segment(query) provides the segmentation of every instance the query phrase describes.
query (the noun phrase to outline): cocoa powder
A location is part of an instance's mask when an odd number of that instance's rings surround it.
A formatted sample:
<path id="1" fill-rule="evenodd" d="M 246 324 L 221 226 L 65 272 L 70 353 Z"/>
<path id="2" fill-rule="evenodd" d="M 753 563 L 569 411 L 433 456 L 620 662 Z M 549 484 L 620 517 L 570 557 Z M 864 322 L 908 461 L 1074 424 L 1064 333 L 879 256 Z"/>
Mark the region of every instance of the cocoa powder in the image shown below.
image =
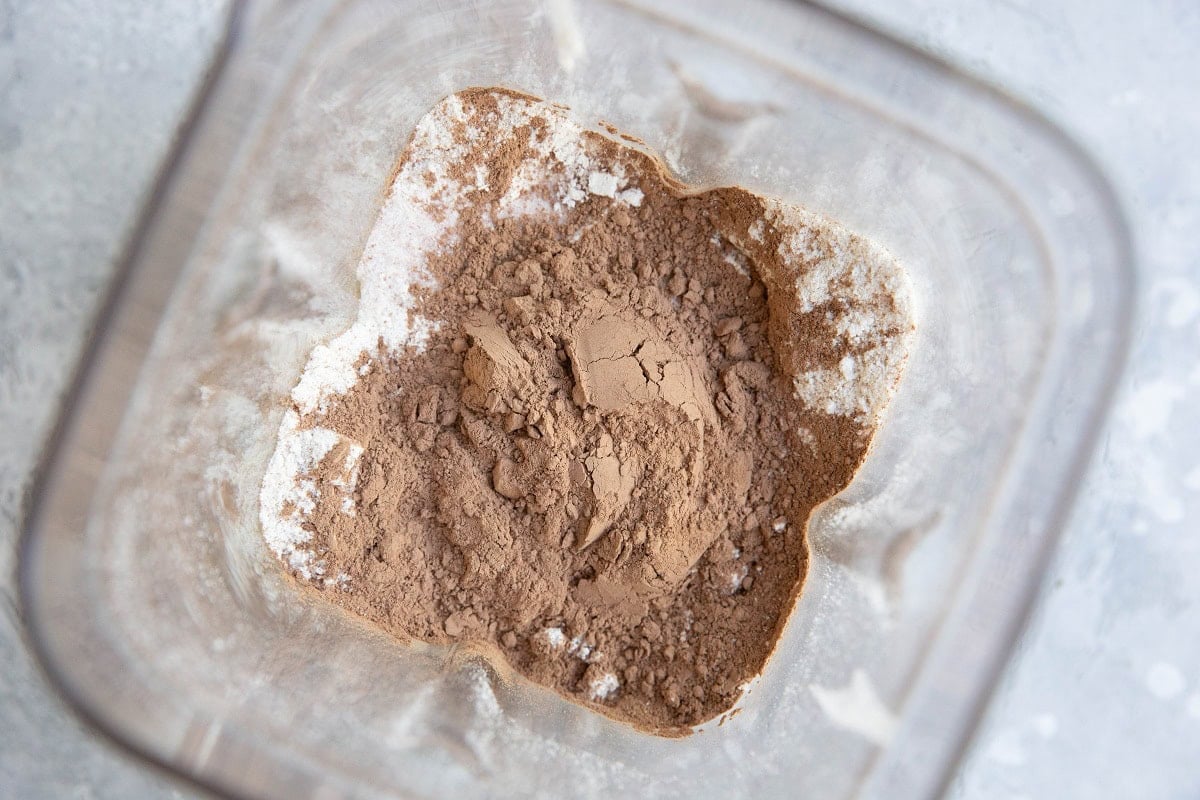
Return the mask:
<path id="1" fill-rule="evenodd" d="M 852 314 L 871 311 L 852 291 L 853 269 L 834 276 L 825 295 L 803 295 L 804 277 L 835 254 L 865 263 L 878 257 L 857 240 L 831 228 L 804 225 L 804 253 L 787 243 L 799 230 L 767 202 L 737 187 L 690 193 L 647 154 L 593 131 L 580 134 L 593 174 L 619 177 L 639 191 L 621 198 L 603 176 L 579 202 L 555 207 L 548 191 L 563 169 L 533 146 L 548 134 L 550 110 L 504 137 L 491 131 L 504 103 L 539 103 L 503 89 L 459 92 L 465 119 L 452 131 L 458 143 L 471 142 L 470 156 L 447 168 L 472 189 L 429 261 L 411 313 L 435 323 L 423 345 L 361 354 L 358 383 L 299 424 L 329 427 L 343 438 L 310 473 L 316 501 L 303 526 L 329 580 L 300 580 L 305 587 L 407 641 L 485 644 L 517 672 L 580 703 L 649 731 L 676 736 L 734 706 L 745 683 L 763 669 L 804 582 L 807 522 L 814 507 L 844 488 L 865 456 L 880 407 L 834 413 L 805 399 L 798 376 L 839 375 L 912 327 L 899 299 L 883 295 L 868 338 L 838 333 Z M 546 201 L 542 210 L 506 215 L 499 203 L 520 175 L 543 175 L 527 192 Z M 354 476 L 347 474 L 346 440 L 362 447 Z M 899 368 L 884 374 L 889 392 Z"/>

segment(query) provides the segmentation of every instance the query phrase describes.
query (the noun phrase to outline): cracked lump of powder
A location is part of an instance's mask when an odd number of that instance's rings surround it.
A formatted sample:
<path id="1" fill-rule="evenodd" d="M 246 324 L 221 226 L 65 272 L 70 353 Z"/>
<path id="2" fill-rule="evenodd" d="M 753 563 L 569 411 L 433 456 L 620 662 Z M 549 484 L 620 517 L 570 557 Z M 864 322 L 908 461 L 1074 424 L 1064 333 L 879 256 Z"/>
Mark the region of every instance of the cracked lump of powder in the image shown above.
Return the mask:
<path id="1" fill-rule="evenodd" d="M 641 730 L 678 736 L 734 706 L 747 682 L 762 670 L 803 586 L 807 562 L 806 524 L 814 507 L 844 489 L 862 461 L 905 364 L 914 328 L 903 269 L 882 249 L 803 209 L 732 187 L 691 191 L 627 138 L 582 128 L 562 107 L 501 89 L 473 89 L 446 97 L 417 124 L 357 267 L 362 299 L 354 326 L 314 351 L 293 392 L 261 490 L 261 521 L 266 541 L 301 587 L 407 641 L 476 644 L 535 683 Z"/>

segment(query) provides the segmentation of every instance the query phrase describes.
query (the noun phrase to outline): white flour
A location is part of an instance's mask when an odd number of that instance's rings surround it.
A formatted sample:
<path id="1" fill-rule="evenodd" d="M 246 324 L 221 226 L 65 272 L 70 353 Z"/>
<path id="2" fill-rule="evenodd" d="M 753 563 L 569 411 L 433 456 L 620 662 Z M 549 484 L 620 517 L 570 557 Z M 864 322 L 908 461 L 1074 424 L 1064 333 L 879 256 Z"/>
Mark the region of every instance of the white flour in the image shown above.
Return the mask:
<path id="1" fill-rule="evenodd" d="M 273 551 L 306 579 L 324 576 L 325 564 L 316 559 L 313 553 L 302 546 L 311 536 L 302 525 L 316 507 L 320 492 L 309 475 L 339 443 L 345 441 L 348 445 L 347 456 L 341 474 L 331 485 L 343 493 L 342 510 L 347 513 L 353 513 L 351 495 L 357 481 L 358 465 L 363 449 L 359 444 L 345 440 L 338 432 L 323 427 L 299 428 L 299 416 L 293 411 L 287 411 L 281 424 L 278 445 L 265 474 L 260 494 L 260 514 L 265 538 Z"/>
<path id="2" fill-rule="evenodd" d="M 797 284 L 801 312 L 809 312 L 835 298 L 845 299 L 850 307 L 831 320 L 838 336 L 837 344 L 855 349 L 853 354 L 845 356 L 836 369 L 816 369 L 795 376 L 796 393 L 807 406 L 831 414 L 852 416 L 872 426 L 889 401 L 909 351 L 909 334 L 893 335 L 889 332 L 911 327 L 912 313 L 909 285 L 904 271 L 885 250 L 865 240 L 855 239 L 839 225 L 795 206 L 768 200 L 767 220 L 780 229 L 791 229 L 779 246 L 780 255 L 790 260 L 802 259 L 810 264 Z"/>

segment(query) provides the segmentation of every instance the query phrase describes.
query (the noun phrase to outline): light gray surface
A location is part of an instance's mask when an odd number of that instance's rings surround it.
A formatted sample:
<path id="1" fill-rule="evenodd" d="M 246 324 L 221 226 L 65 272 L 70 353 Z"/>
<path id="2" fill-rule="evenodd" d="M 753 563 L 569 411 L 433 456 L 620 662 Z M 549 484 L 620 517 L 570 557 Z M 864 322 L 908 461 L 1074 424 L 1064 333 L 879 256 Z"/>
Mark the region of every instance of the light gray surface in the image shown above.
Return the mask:
<path id="1" fill-rule="evenodd" d="M 45 688 L 19 637 L 14 581 L 14 543 L 22 502 L 39 452 L 121 246 L 192 93 L 209 62 L 219 27 L 219 4 L 134 0 L 101 3 L 61 0 L 0 1 L 0 436 L 0 598 L 0 796 L 14 798 L 126 798 L 178 796 L 172 783 L 101 747 Z"/>
<path id="2" fill-rule="evenodd" d="M 995 705 L 981 742 L 955 786 L 959 797 L 1200 798 L 1200 513 L 1200 52 L 1200 3 L 1163 0 L 1131 4 L 1116 2 L 960 2 L 843 0 L 843 5 L 1027 98 L 1085 144 L 1114 182 L 1132 223 L 1140 258 L 1139 322 L 1135 325 L 1131 368 L 1045 589 L 1042 605 Z"/>
<path id="3" fill-rule="evenodd" d="M 965 66 L 1030 100 L 1088 146 L 1114 181 L 1132 220 L 1141 256 L 1140 310 L 1130 372 L 1040 606 L 977 746 L 955 785 L 954 795 L 973 798 L 1200 797 L 1200 580 L 1200 334 L 1200 27 L 1200 4 L 1184 0 L 1037 3 L 1029 1 L 840 0 L 837 5 Z M 177 794 L 168 781 L 144 774 L 89 738 L 42 686 L 18 635 L 12 584 L 12 541 L 30 472 L 117 251 L 205 65 L 218 27 L 220 3 L 109 1 L 102 14 L 87 2 L 0 0 L 0 434 L 0 592 L 0 786 L 13 797 L 159 797 Z"/>

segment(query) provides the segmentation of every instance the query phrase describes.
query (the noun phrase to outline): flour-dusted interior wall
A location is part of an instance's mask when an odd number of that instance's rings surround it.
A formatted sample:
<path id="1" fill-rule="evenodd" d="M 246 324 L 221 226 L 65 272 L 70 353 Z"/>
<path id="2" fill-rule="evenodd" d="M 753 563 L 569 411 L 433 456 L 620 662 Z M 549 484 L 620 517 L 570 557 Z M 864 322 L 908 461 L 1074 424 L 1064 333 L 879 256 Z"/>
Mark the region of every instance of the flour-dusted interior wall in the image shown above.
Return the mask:
<path id="1" fill-rule="evenodd" d="M 1200 162 L 1197 143 L 1200 132 L 1200 56 L 1193 44 L 1200 35 L 1200 5 L 1160 2 L 1089 12 L 1085 3 L 961 2 L 847 0 L 837 4 L 1026 98 L 1089 150 L 1116 188 L 1132 227 L 1139 258 L 1139 304 L 1128 373 L 1043 591 L 1042 601 L 977 745 L 954 790 L 961 798 L 1076 797 L 1200 797 L 1200 586 L 1194 577 L 1200 566 L 1200 403 L 1200 239 Z"/>
<path id="2" fill-rule="evenodd" d="M 1133 362 L 1106 437 L 1081 496 L 1038 612 L 979 742 L 954 788 L 961 797 L 1184 797 L 1200 795 L 1200 776 L 1193 767 L 1200 751 L 1200 587 L 1192 577 L 1200 568 L 1200 474 L 1199 441 L 1200 259 L 1194 232 L 1200 228 L 1200 109 L 1195 102 L 1200 64 L 1200 7 L 1162 0 L 1134 7 L 1110 0 L 1108 11 L 1078 0 L 1049 5 L 1033 3 L 838 0 L 838 6 L 956 62 L 1031 101 L 1090 149 L 1119 190 L 1139 243 L 1142 277 Z M 180 791 L 95 744 L 43 686 L 20 640 L 12 582 L 12 545 L 32 467 L 120 246 L 210 55 L 219 27 L 221 3 L 111 2 L 104 7 L 67 0 L 0 0 L 0 433 L 0 592 L 0 783 L 17 797 L 166 797 Z"/>

